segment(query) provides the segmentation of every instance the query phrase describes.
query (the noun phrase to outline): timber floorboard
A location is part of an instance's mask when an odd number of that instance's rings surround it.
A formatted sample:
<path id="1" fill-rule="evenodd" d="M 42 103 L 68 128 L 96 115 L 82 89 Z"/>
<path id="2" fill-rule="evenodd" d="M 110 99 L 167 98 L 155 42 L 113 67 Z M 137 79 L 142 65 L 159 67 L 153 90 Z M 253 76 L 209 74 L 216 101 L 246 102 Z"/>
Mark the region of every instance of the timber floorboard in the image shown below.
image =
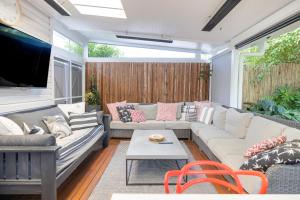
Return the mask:
<path id="1" fill-rule="evenodd" d="M 111 139 L 108 147 L 100 151 L 94 152 L 81 164 L 63 184 L 59 187 L 57 192 L 58 200 L 86 200 L 92 192 L 105 170 L 112 158 L 121 140 L 117 139 Z M 196 160 L 209 160 L 204 153 L 200 151 L 196 144 L 190 141 L 184 141 L 190 150 Z M 39 200 L 41 196 L 37 195 L 1 195 L 0 200 Z M 217 185 L 214 185 L 218 193 L 223 194 L 232 194 L 232 192 L 227 189 Z M 211 167 L 202 167 L 205 169 L 216 169 Z M 225 180 L 222 176 L 217 177 Z"/>

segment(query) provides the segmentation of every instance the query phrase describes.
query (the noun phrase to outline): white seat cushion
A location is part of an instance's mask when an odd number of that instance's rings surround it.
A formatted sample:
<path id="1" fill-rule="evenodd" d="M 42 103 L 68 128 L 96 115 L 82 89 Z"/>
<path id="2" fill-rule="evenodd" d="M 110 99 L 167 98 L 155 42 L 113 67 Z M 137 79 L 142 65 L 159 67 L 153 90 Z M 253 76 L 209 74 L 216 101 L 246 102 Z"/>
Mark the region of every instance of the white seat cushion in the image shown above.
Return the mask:
<path id="1" fill-rule="evenodd" d="M 139 123 L 138 124 L 138 129 L 145 130 L 152 130 L 150 129 L 157 130 L 161 130 L 165 129 L 165 123 L 164 121 L 148 120 L 147 121 Z"/>
<path id="2" fill-rule="evenodd" d="M 111 121 L 110 126 L 111 129 L 120 129 L 125 130 L 130 129 L 134 130 L 132 129 L 138 129 L 138 123 L 136 122 L 130 122 L 126 123 L 119 121 Z"/>
<path id="3" fill-rule="evenodd" d="M 213 125 L 218 128 L 223 129 L 225 128 L 225 125 L 226 113 L 228 109 L 225 108 L 221 106 L 216 105 L 218 106 L 215 106 L 215 108 L 213 116 Z"/>
<path id="4" fill-rule="evenodd" d="M 248 127 L 253 116 L 253 114 L 251 113 L 241 113 L 232 108 L 231 108 L 226 112 L 225 129 L 226 131 L 241 139 L 245 138 L 247 130 Z"/>
<path id="5" fill-rule="evenodd" d="M 201 122 L 191 122 L 190 127 L 193 132 L 193 133 L 197 133 L 199 129 L 207 126 L 211 126 L 212 125 L 208 125 Z"/>
<path id="6" fill-rule="evenodd" d="M 225 156 L 223 159 L 222 163 L 225 164 L 231 168 L 235 170 L 239 170 L 239 169 L 245 160 L 248 160 L 241 155 L 230 155 L 232 154 Z"/>
<path id="7" fill-rule="evenodd" d="M 198 132 L 194 133 L 197 135 L 201 138 L 203 142 L 207 144 L 209 140 L 217 138 L 227 138 L 232 139 L 235 137 L 225 131 L 217 128 L 216 127 L 207 125 L 207 126 L 200 128 L 199 128 Z"/>
<path id="8" fill-rule="evenodd" d="M 286 126 L 276 122 L 257 116 L 253 117 L 250 123 L 246 136 L 247 144 L 246 143 L 247 148 L 249 148 L 255 144 L 256 144 L 264 140 L 273 138 L 274 137 L 278 136 L 283 133 L 283 131 L 286 127 Z"/>
<path id="9" fill-rule="evenodd" d="M 246 145 L 246 141 L 243 139 L 234 138 L 232 139 L 213 139 L 209 140 L 207 145 L 214 154 L 220 161 L 224 162 L 226 156 L 231 155 L 236 155 L 243 156 L 243 154 L 246 150 L 245 143 Z"/>
<path id="10" fill-rule="evenodd" d="M 182 121 L 178 120 L 179 121 L 165 121 L 165 128 L 168 129 L 190 129 L 190 122 L 186 121 Z"/>
<path id="11" fill-rule="evenodd" d="M 287 137 L 287 141 L 298 140 L 300 140 L 300 130 L 298 129 L 287 127 L 289 128 L 284 129 L 283 134 L 284 135 Z"/>
<path id="12" fill-rule="evenodd" d="M 63 112 L 66 117 L 69 117 L 69 112 L 72 112 L 77 114 L 81 114 L 85 113 L 85 102 L 78 102 L 80 103 L 68 104 L 58 104 L 57 107 Z"/>

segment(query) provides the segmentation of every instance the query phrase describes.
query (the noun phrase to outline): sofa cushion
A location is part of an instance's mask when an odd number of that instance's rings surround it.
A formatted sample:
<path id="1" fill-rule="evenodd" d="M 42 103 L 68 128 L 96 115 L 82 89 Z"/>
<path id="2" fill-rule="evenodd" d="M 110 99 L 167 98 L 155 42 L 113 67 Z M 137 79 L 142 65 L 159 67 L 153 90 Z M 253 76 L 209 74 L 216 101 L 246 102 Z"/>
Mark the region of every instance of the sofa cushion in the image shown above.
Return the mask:
<path id="1" fill-rule="evenodd" d="M 197 113 L 196 106 L 194 105 L 183 105 L 182 108 L 181 119 L 179 120 L 192 122 L 194 121 L 197 121 Z"/>
<path id="2" fill-rule="evenodd" d="M 81 114 L 85 113 L 85 102 L 78 102 L 80 103 L 68 104 L 58 104 L 57 107 L 64 113 L 65 117 L 69 118 L 69 114 L 70 112 L 74 113 Z"/>
<path id="3" fill-rule="evenodd" d="M 207 126 L 209 126 L 201 122 L 191 122 L 190 125 L 190 127 L 193 133 L 199 132 L 198 131 L 199 129 L 204 127 Z"/>
<path id="4" fill-rule="evenodd" d="M 133 104 L 129 104 L 122 106 L 118 106 L 116 107 L 118 112 L 120 121 L 125 122 L 123 123 L 132 122 L 132 118 L 131 115 L 130 110 L 134 110 L 135 108 Z"/>
<path id="5" fill-rule="evenodd" d="M 178 120 L 181 119 L 182 115 L 181 116 L 182 110 L 182 106 L 184 106 L 184 102 L 180 102 L 176 104 L 178 104 L 176 115 L 176 119 Z"/>
<path id="6" fill-rule="evenodd" d="M 111 103 L 107 104 L 107 107 L 112 117 L 113 122 L 114 121 L 118 121 L 120 120 L 118 110 L 117 112 L 117 107 L 120 106 L 124 106 L 126 105 L 126 101 L 122 101 L 122 102 Z"/>
<path id="7" fill-rule="evenodd" d="M 176 117 L 178 105 L 177 103 L 162 103 L 158 102 L 158 106 L 156 120 L 159 121 L 176 121 Z"/>
<path id="8" fill-rule="evenodd" d="M 164 121 L 148 120 L 147 121 L 139 123 L 138 124 L 138 129 L 147 130 L 152 130 L 150 129 L 157 130 L 161 130 L 165 129 L 165 123 Z"/>
<path id="9" fill-rule="evenodd" d="M 239 138 L 245 138 L 247 130 L 248 127 L 253 116 L 253 114 L 251 113 L 241 113 L 232 108 L 229 108 L 226 113 L 225 126 L 225 130 L 230 133 Z"/>
<path id="10" fill-rule="evenodd" d="M 144 112 L 146 120 L 154 120 L 156 119 L 157 111 L 157 104 L 152 104 L 144 105 L 140 104 L 136 106 L 136 110 L 140 110 Z"/>
<path id="11" fill-rule="evenodd" d="M 217 105 L 216 107 L 215 105 L 215 108 L 213 116 L 213 125 L 218 128 L 221 129 L 225 129 L 225 125 L 226 115 L 227 109 L 221 106 Z"/>
<path id="12" fill-rule="evenodd" d="M 253 117 L 250 123 L 249 127 L 247 131 L 246 138 L 247 142 L 246 147 L 247 145 L 247 149 L 254 145 L 255 144 L 261 141 L 275 137 L 280 135 L 286 127 L 286 126 L 276 122 L 257 116 L 256 116 L 254 117 Z"/>
<path id="13" fill-rule="evenodd" d="M 196 105 L 197 113 L 197 121 L 202 121 L 201 118 L 201 117 L 203 110 L 204 107 L 211 107 L 211 102 L 209 101 L 203 101 L 197 102 L 199 101 L 194 101 L 195 107 Z"/>
<path id="14" fill-rule="evenodd" d="M 0 136 L 3 135 L 24 135 L 24 131 L 22 129 L 17 123 L 10 119 L 6 117 L 0 116 Z"/>
<path id="15" fill-rule="evenodd" d="M 195 134 L 199 136 L 203 141 L 203 142 L 207 144 L 209 140 L 216 138 L 227 138 L 231 139 L 235 137 L 225 131 L 221 129 L 219 129 L 213 126 L 207 125 L 206 125 L 198 130 Z"/>
<path id="16" fill-rule="evenodd" d="M 168 129 L 190 129 L 190 122 L 186 121 L 182 121 L 178 120 L 180 121 L 165 121 L 165 128 Z"/>
<path id="17" fill-rule="evenodd" d="M 212 139 L 208 141 L 208 144 L 207 144 L 210 149 L 218 159 L 223 162 L 226 156 L 231 155 L 236 155 L 243 156 L 243 154 L 246 150 L 245 146 L 246 142 L 244 139 L 233 138 L 231 139 L 225 139 L 220 138 L 216 139 Z"/>
<path id="18" fill-rule="evenodd" d="M 128 130 L 134 129 L 138 129 L 138 124 L 140 123 L 134 122 L 130 122 L 126 123 L 119 121 L 111 121 L 110 125 L 110 129 L 126 129 L 124 130 L 130 129 Z"/>
<path id="19" fill-rule="evenodd" d="M 140 110 L 129 110 L 132 118 L 132 122 L 142 122 L 146 121 L 144 114 L 144 112 Z"/>
<path id="20" fill-rule="evenodd" d="M 226 165 L 235 170 L 239 170 L 241 166 L 244 162 L 244 161 L 248 159 L 244 158 L 242 155 L 238 155 L 230 154 L 226 156 L 223 159 L 222 163 L 226 164 Z"/>
<path id="21" fill-rule="evenodd" d="M 285 129 L 284 128 L 283 135 L 285 135 L 287 137 L 287 141 L 298 140 L 300 140 L 300 130 L 298 129 L 293 128 L 289 127 Z"/>
<path id="22" fill-rule="evenodd" d="M 54 107 L 46 108 L 32 111 L 28 111 L 19 113 L 12 114 L 5 116 L 16 122 L 20 127 L 24 127 L 23 126 L 24 121 L 29 127 L 37 126 L 42 128 L 46 133 L 50 133 L 47 127 L 43 121 L 42 122 L 42 118 L 45 116 L 47 116 L 60 115 L 58 114 L 64 115 L 62 111 L 56 106 Z"/>

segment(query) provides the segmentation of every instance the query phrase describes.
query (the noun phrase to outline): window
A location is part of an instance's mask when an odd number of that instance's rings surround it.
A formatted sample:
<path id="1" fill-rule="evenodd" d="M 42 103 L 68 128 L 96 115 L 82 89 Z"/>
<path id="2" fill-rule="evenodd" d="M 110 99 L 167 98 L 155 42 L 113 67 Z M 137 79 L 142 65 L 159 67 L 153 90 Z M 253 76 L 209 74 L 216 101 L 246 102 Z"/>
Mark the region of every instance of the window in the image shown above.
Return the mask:
<path id="1" fill-rule="evenodd" d="M 55 31 L 53 31 L 53 45 L 60 48 L 75 54 L 81 56 L 83 56 L 83 49 L 82 45 L 79 44 L 75 42 L 61 34 Z"/>
<path id="2" fill-rule="evenodd" d="M 82 70 L 82 66 L 76 63 L 55 57 L 54 60 L 54 78 L 55 88 L 54 86 L 55 102 L 58 103 L 69 103 L 82 102 L 83 93 L 82 88 L 82 78 L 83 74 Z"/>
<path id="3" fill-rule="evenodd" d="M 88 55 L 89 57 L 93 57 L 108 58 L 106 57 L 115 58 L 193 58 L 197 57 L 195 53 L 187 52 L 174 51 L 168 50 L 164 50 L 145 48 L 122 46 L 114 45 L 102 44 L 90 42 L 88 45 Z"/>

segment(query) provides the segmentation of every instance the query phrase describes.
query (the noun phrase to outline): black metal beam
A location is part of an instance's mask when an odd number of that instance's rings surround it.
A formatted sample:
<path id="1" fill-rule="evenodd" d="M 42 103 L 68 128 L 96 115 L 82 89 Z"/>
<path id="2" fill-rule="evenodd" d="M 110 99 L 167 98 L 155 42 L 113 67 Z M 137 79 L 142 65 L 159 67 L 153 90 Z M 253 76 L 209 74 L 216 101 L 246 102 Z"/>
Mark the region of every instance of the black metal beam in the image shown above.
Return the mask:
<path id="1" fill-rule="evenodd" d="M 117 38 L 124 39 L 136 40 L 147 41 L 155 42 L 166 43 L 173 43 L 173 40 L 161 39 L 150 38 L 138 37 L 133 36 L 121 35 L 116 35 Z"/>
<path id="2" fill-rule="evenodd" d="M 59 13 L 64 16 L 71 16 L 70 12 L 65 9 L 62 5 L 55 0 L 45 0 L 45 2 L 46 2 L 54 9 Z"/>
<path id="3" fill-rule="evenodd" d="M 225 16 L 242 0 L 227 0 L 217 12 L 210 20 L 205 26 L 202 30 L 203 31 L 211 31 L 219 22 L 225 18 Z"/>

